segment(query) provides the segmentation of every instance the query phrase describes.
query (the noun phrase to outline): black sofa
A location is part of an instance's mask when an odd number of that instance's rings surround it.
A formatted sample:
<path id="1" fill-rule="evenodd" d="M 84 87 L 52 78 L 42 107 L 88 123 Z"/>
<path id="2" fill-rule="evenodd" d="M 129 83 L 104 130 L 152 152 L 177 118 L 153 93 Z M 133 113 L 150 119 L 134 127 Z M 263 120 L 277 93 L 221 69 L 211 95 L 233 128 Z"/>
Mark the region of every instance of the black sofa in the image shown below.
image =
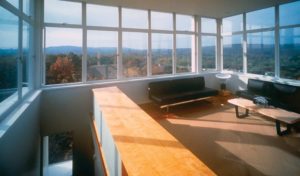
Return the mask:
<path id="1" fill-rule="evenodd" d="M 237 96 L 252 100 L 253 100 L 253 98 L 257 96 L 261 96 L 266 97 L 269 103 L 268 104 L 272 106 L 291 111 L 298 113 L 300 113 L 300 87 L 296 86 L 270 82 L 261 80 L 252 79 L 248 79 L 248 81 L 247 90 L 239 91 L 235 92 Z"/>
<path id="2" fill-rule="evenodd" d="M 161 108 L 166 107 L 168 108 L 169 106 L 174 105 L 181 102 L 184 102 L 192 100 L 204 98 L 212 96 L 218 95 L 218 91 L 210 88 L 206 88 L 205 86 L 205 82 L 204 77 L 193 77 L 191 78 L 184 78 L 168 80 L 161 81 L 151 82 L 148 87 L 149 99 L 160 105 Z"/>

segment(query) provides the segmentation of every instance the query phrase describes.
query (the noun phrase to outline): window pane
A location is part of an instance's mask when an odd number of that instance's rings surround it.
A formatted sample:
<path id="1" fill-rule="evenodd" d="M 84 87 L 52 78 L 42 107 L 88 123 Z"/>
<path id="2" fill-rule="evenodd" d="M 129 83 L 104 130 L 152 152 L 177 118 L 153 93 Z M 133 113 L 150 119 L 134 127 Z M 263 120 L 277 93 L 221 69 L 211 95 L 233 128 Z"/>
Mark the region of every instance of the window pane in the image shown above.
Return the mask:
<path id="1" fill-rule="evenodd" d="M 242 72 L 243 68 L 243 58 L 242 39 L 242 35 L 232 35 L 234 36 L 229 36 L 223 37 L 223 68 L 226 69 L 235 71 Z"/>
<path id="2" fill-rule="evenodd" d="M 1 40 L 0 45 L 0 102 L 2 101 L 17 91 L 17 61 L 16 59 L 18 55 L 18 18 L 6 10 L 4 8 L 0 7 L 0 36 Z"/>
<path id="3" fill-rule="evenodd" d="M 216 33 L 217 28 L 216 21 L 215 19 L 205 18 L 201 18 L 201 32 L 204 33 Z"/>
<path id="4" fill-rule="evenodd" d="M 181 34 L 180 35 L 176 35 L 176 73 L 178 73 L 191 72 L 192 64 L 192 46 L 194 46 L 193 41 L 194 43 L 193 37 L 194 39 L 193 35 L 189 35 Z"/>
<path id="5" fill-rule="evenodd" d="M 291 28 L 287 29 L 281 29 L 280 32 L 280 77 L 285 78 L 291 79 L 300 80 L 300 28 Z"/>
<path id="6" fill-rule="evenodd" d="M 19 8 L 19 0 L 7 0 L 8 2 L 17 8 Z"/>
<path id="7" fill-rule="evenodd" d="M 236 16 L 228 17 L 223 19 L 222 21 L 223 27 L 222 31 L 223 33 L 232 32 L 242 31 L 243 29 L 243 17 L 242 15 L 238 15 Z"/>
<path id="8" fill-rule="evenodd" d="M 172 63 L 173 39 L 173 35 L 171 34 L 152 34 L 152 74 L 154 75 L 167 74 L 171 74 L 172 72 Z"/>
<path id="9" fill-rule="evenodd" d="M 148 12 L 145 10 L 140 10 L 130 9 L 122 8 L 122 27 L 129 28 L 140 28 L 144 29 L 148 28 Z"/>
<path id="10" fill-rule="evenodd" d="M 58 28 L 46 27 L 46 46 L 45 50 L 46 54 L 46 84 L 53 84 L 66 83 L 77 82 L 81 81 L 81 76 L 82 70 L 81 72 L 82 64 L 81 66 L 82 50 L 82 29 Z"/>
<path id="11" fill-rule="evenodd" d="M 212 69 L 216 69 L 216 37 L 214 36 L 203 36 L 201 37 L 202 41 L 201 43 L 202 45 L 202 68 L 203 70 Z"/>
<path id="12" fill-rule="evenodd" d="M 31 27 L 27 22 L 23 21 L 23 39 L 22 41 L 23 45 L 22 52 L 23 66 L 22 70 L 23 74 L 22 86 L 24 87 L 28 87 L 29 69 L 29 61 L 31 54 L 30 48 L 31 49 L 32 49 L 31 42 L 30 34 L 31 32 Z"/>
<path id="13" fill-rule="evenodd" d="M 269 8 L 256 11 L 251 12 L 246 14 L 246 26 L 247 30 L 251 30 L 258 29 L 274 27 L 275 21 L 275 8 L 273 7 L 271 8 Z"/>
<path id="14" fill-rule="evenodd" d="M 155 12 L 151 12 L 151 27 L 152 29 L 167 30 L 173 30 L 173 15 L 170 13 Z"/>
<path id="15" fill-rule="evenodd" d="M 33 4 L 32 0 L 23 0 L 23 11 L 26 15 L 30 16 L 34 16 L 32 15 L 33 13 L 33 7 L 32 9 Z"/>
<path id="16" fill-rule="evenodd" d="M 117 77 L 117 59 L 118 37 L 118 32 L 104 31 L 88 31 L 87 34 L 87 49 L 88 53 L 87 56 L 88 76 L 88 80 L 95 80 L 116 79 Z"/>
<path id="17" fill-rule="evenodd" d="M 147 56 L 148 40 L 148 36 L 146 33 L 130 32 L 123 32 L 123 46 L 122 50 L 123 54 L 122 58 L 123 62 L 123 76 L 126 77 L 137 77 L 146 76 L 147 74 Z"/>
<path id="18" fill-rule="evenodd" d="M 113 7 L 97 5 L 92 5 L 88 4 L 87 7 L 87 25 L 92 26 L 97 26 L 114 27 L 118 27 L 119 20 L 118 19 L 118 9 L 117 7 Z"/>
<path id="19" fill-rule="evenodd" d="M 82 10 L 81 3 L 79 2 L 70 2 L 58 0 L 45 0 L 44 5 L 44 10 L 45 22 L 52 23 L 60 23 L 77 24 L 81 24 L 82 22 Z"/>
<path id="20" fill-rule="evenodd" d="M 300 1 L 298 1 L 296 2 L 290 3 L 282 5 L 279 6 L 280 24 L 280 26 L 289 25 L 291 25 L 300 24 L 300 15 L 299 11 L 300 7 Z"/>
<path id="21" fill-rule="evenodd" d="M 183 31 L 194 31 L 194 18 L 192 16 L 186 15 L 178 15 L 177 13 L 176 18 L 176 30 Z"/>
<path id="22" fill-rule="evenodd" d="M 264 75 L 271 76 L 275 76 L 274 70 L 275 71 L 274 40 L 274 31 L 270 31 L 268 32 L 249 33 L 247 36 L 247 72 L 250 73 Z"/>

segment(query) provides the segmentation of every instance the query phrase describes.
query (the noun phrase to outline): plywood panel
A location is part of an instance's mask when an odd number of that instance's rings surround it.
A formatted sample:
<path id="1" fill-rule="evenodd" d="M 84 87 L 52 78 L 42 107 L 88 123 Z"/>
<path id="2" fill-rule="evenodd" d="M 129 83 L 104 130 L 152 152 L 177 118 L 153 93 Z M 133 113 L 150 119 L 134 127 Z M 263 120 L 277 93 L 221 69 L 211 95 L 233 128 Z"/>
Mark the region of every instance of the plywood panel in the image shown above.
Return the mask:
<path id="1" fill-rule="evenodd" d="M 216 175 L 207 166 L 188 150 L 175 138 L 169 133 L 146 113 L 121 91 L 116 87 L 109 87 L 107 88 L 93 89 L 96 106 L 99 106 L 102 112 L 102 117 L 109 129 L 114 141 L 125 169 L 128 175 L 152 175 L 150 176 L 159 175 Z"/>

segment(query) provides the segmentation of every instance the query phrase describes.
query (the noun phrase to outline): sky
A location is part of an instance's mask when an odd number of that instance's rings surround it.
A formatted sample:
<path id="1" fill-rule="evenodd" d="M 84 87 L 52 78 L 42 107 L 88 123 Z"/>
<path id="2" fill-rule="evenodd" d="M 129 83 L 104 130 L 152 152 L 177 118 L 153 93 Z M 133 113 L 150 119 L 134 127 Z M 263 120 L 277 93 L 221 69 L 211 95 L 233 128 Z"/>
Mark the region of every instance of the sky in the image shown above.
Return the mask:
<path id="1" fill-rule="evenodd" d="M 82 24 L 81 7 L 81 3 L 77 3 L 57 0 L 45 0 L 45 22 L 57 23 Z M 114 27 L 118 26 L 118 8 L 106 6 L 88 4 L 87 9 L 87 24 L 96 26 L 100 25 Z M 17 48 L 17 18 L 5 9 L 0 6 L 0 48 Z M 82 29 L 68 29 L 46 28 L 47 35 L 46 46 L 54 46 L 67 45 L 82 46 Z M 254 29 L 263 26 L 274 26 L 274 17 L 274 7 L 247 13 L 247 28 Z M 141 10 L 122 8 L 123 13 L 122 18 L 123 22 L 123 26 L 127 27 L 148 28 L 148 10 Z M 300 24 L 300 1 L 280 6 L 280 24 Z M 154 29 L 171 30 L 173 25 L 172 14 L 152 11 L 152 25 Z M 284 29 L 280 31 L 281 37 L 281 44 L 292 43 L 299 43 L 300 31 L 299 27 L 294 29 Z M 231 17 L 225 18 L 223 22 L 224 31 L 228 32 L 241 30 L 242 24 L 242 15 L 239 15 Z M 125 37 L 124 46 L 129 46 L 133 45 L 137 48 L 145 48 L 148 38 L 145 34 L 144 37 L 131 35 Z M 194 26 L 192 17 L 190 16 L 177 14 L 176 28 L 182 30 L 190 30 Z M 252 43 L 273 43 L 273 39 L 274 34 L 261 33 L 247 35 Z M 106 33 L 106 35 L 97 36 L 94 34 L 90 34 L 91 41 L 97 38 L 103 42 L 98 42 L 99 47 L 109 47 L 115 45 L 113 34 Z M 169 37 L 161 37 L 161 39 L 157 38 L 153 39 L 153 48 L 170 47 Z M 215 21 L 211 19 L 202 18 L 202 28 L 209 32 L 215 32 Z M 192 43 L 190 37 L 178 36 L 176 43 L 178 47 L 191 47 Z M 236 43 L 240 43 L 240 37 L 227 37 L 223 40 L 229 44 Z M 207 38 L 204 45 L 214 45 L 213 40 Z M 18 0 L 7 0 L 17 7 L 18 5 Z M 158 41 L 164 43 L 160 45 Z M 129 44 L 133 42 L 136 44 Z M 109 38 L 112 38 L 111 42 Z"/>

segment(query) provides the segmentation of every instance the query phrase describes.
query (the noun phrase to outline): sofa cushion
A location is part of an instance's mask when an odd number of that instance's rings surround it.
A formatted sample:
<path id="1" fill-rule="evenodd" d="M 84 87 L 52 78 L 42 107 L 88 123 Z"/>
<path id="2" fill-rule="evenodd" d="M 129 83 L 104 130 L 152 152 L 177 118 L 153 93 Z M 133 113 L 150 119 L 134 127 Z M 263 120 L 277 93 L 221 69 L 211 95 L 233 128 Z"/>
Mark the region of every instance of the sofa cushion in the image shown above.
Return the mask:
<path id="1" fill-rule="evenodd" d="M 247 84 L 248 91 L 252 93 L 253 94 L 263 96 L 269 97 L 272 96 L 273 92 L 272 87 L 272 83 L 270 82 L 260 80 L 250 79 L 248 81 L 248 86 Z"/>

